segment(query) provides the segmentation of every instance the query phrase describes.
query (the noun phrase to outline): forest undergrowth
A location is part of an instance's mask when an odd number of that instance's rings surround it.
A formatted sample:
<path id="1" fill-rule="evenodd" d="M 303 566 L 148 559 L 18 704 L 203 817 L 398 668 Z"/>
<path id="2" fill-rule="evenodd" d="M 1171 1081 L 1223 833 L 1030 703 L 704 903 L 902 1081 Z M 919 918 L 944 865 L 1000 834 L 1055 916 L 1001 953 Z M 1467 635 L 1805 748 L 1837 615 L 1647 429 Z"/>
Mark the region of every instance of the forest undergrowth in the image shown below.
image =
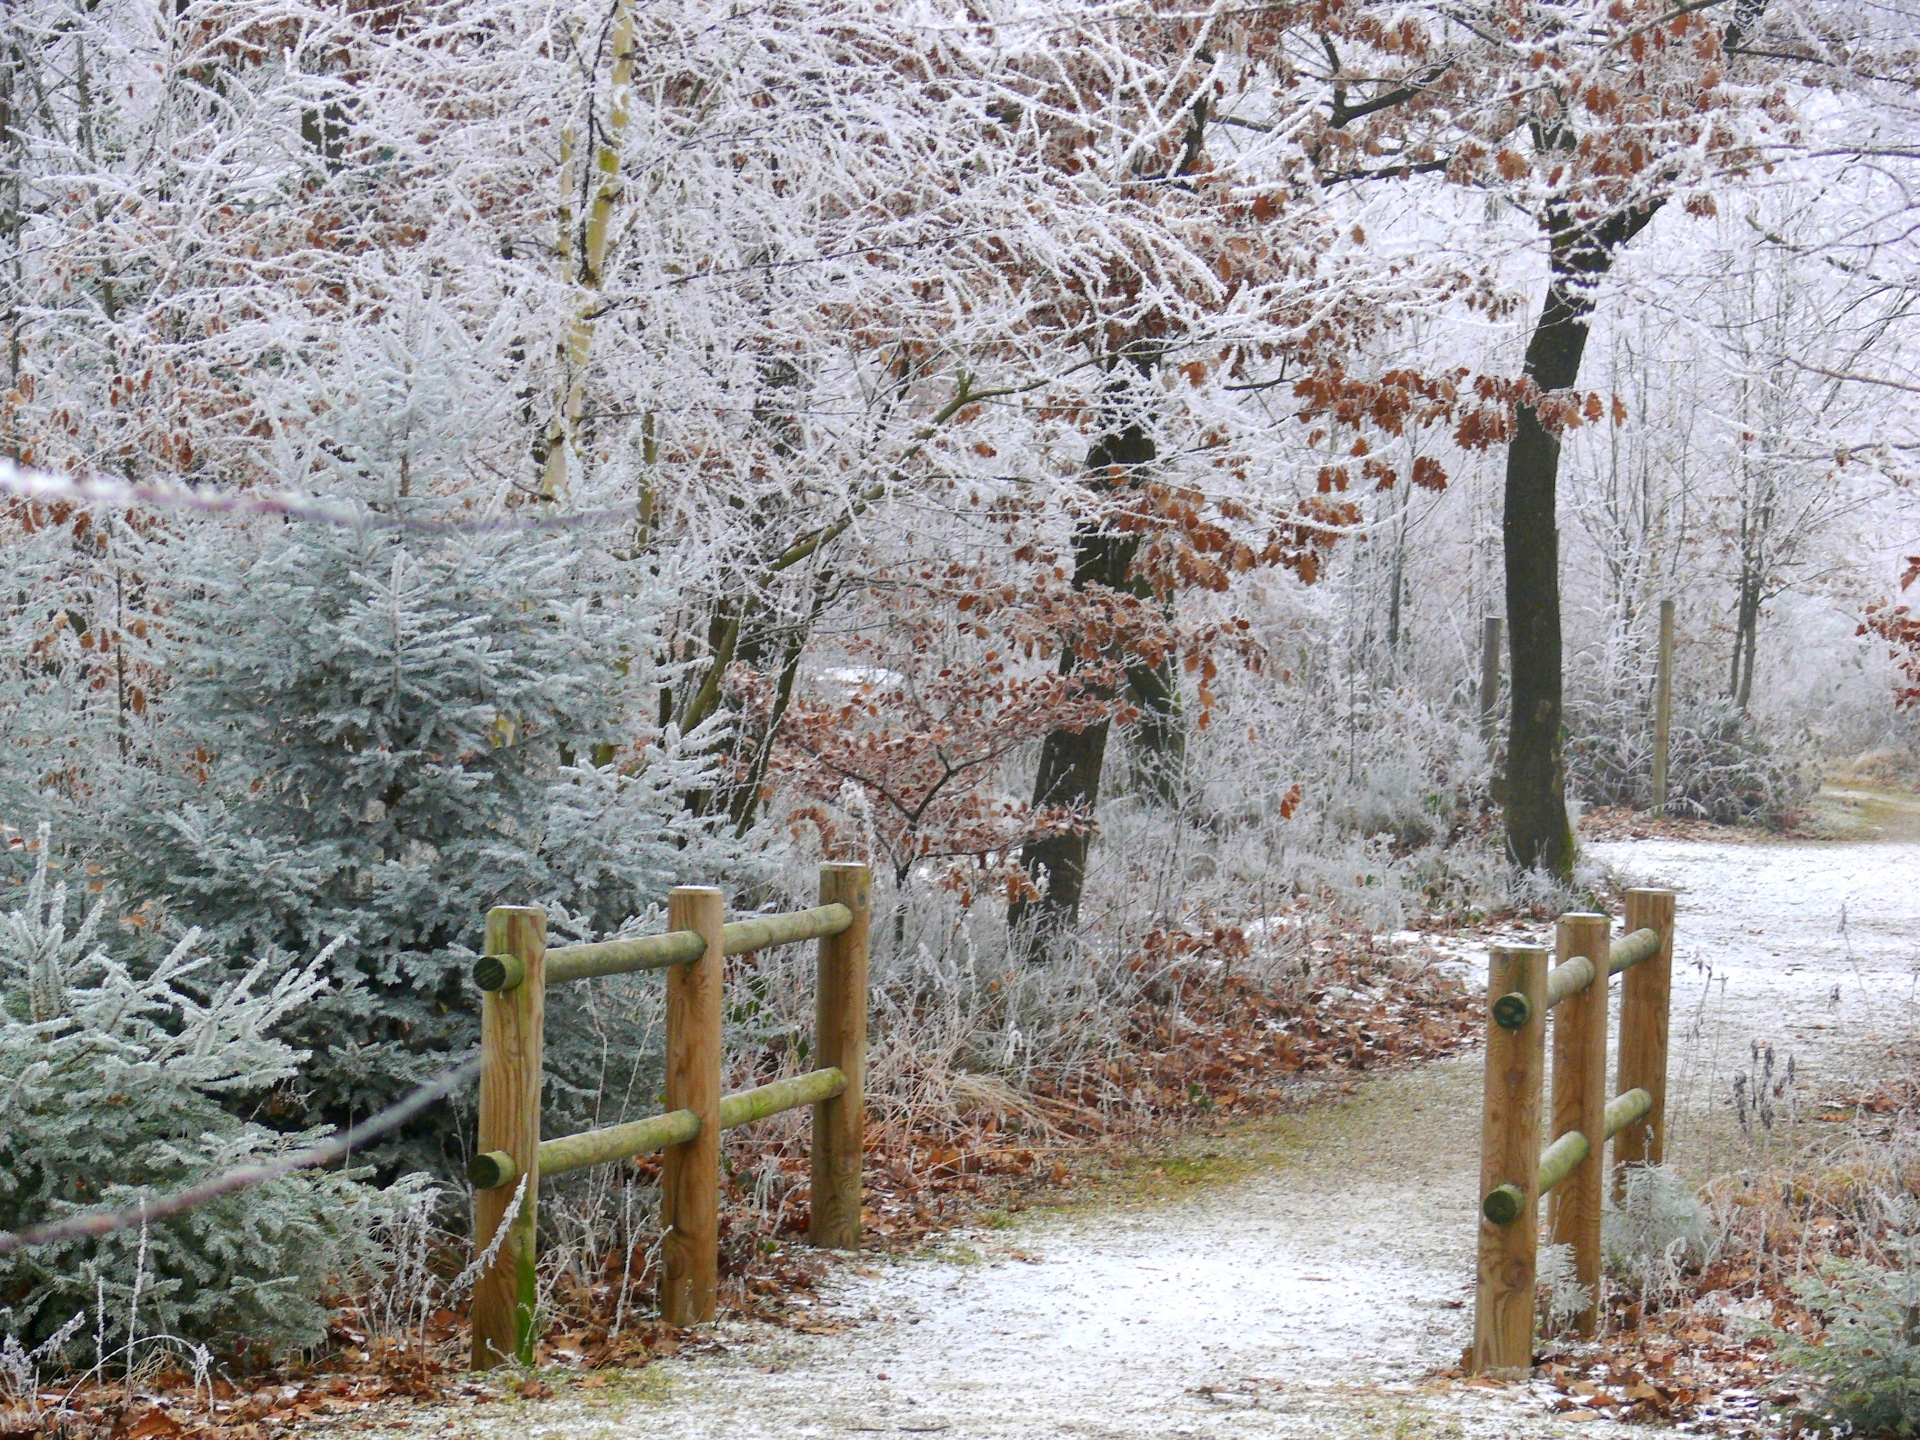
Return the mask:
<path id="1" fill-rule="evenodd" d="M 928 995 L 907 1023 L 899 1007 L 917 1003 L 895 990 L 879 998 L 863 1207 L 867 1250 L 912 1255 L 955 1227 L 999 1228 L 1024 1209 L 1073 1202 L 1130 1155 L 1197 1127 L 1294 1109 L 1372 1069 L 1436 1058 L 1471 1043 L 1478 1030 L 1473 997 L 1414 946 L 1398 945 L 1297 901 L 1292 915 L 1270 917 L 1263 929 L 1150 930 L 1122 968 L 1128 1002 L 1101 1040 L 1067 1065 L 1035 1065 L 1024 1075 L 952 1068 L 957 1052 L 940 1053 Z M 383 1403 L 545 1396 L 553 1366 L 567 1374 L 642 1367 L 654 1358 L 720 1346 L 712 1333 L 673 1330 L 655 1319 L 657 1156 L 555 1183 L 542 1197 L 544 1333 L 534 1371 L 470 1378 L 460 1273 L 470 1262 L 458 1194 L 423 1192 L 390 1225 L 393 1264 L 373 1291 L 342 1297 L 323 1344 L 251 1371 L 157 1345 L 133 1374 L 40 1375 L 24 1355 L 8 1357 L 0 1435 L 265 1437 Z M 721 1314 L 810 1332 L 836 1328 L 816 1310 L 823 1258 L 806 1247 L 807 1118 L 796 1112 L 728 1137 L 723 1168 Z M 730 981 L 736 1019 L 747 995 L 773 1006 L 803 968 L 766 957 Z M 734 1054 L 728 1087 L 771 1077 L 799 1063 L 787 1047 Z M 1020 977 L 1009 973 L 986 988 L 1017 1012 Z"/>
<path id="2" fill-rule="evenodd" d="M 1563 1328 L 1577 1298 L 1550 1259 L 1543 1264 L 1535 1380 L 1553 1392 L 1552 1409 L 1741 1436 L 1911 1436 L 1920 1428 L 1920 1054 L 1904 1054 L 1899 1074 L 1861 1092 L 1821 1098 L 1791 1095 L 1797 1080 L 1757 1046 L 1751 1073 L 1729 1099 L 1745 1145 L 1741 1163 L 1696 1187 L 1661 1169 L 1628 1176 L 1606 1219 L 1606 1283 L 1599 1336 L 1584 1342 Z"/>
<path id="3" fill-rule="evenodd" d="M 865 1220 L 869 1248 L 912 1255 L 954 1228 L 1002 1226 L 1021 1210 L 1083 1200 L 1094 1177 L 1163 1142 L 1225 1121 L 1287 1111 L 1364 1072 L 1446 1055 L 1478 1039 L 1478 999 L 1432 962 L 1423 933 L 1468 934 L 1524 911 L 1539 920 L 1594 899 L 1502 887 L 1485 819 L 1469 804 L 1453 813 L 1443 843 L 1316 838 L 1298 851 L 1272 850 L 1274 833 L 1224 838 L 1117 811 L 1107 831 L 1116 858 L 1101 887 L 1134 896 L 1108 933 L 1040 966 L 1011 961 L 998 913 L 926 887 L 883 887 L 877 898 Z M 321 1343 L 271 1359 L 201 1353 L 149 1336 L 130 1370 L 63 1371 L 57 1356 L 8 1355 L 0 1434 L 264 1436 L 378 1404 L 546 1394 L 541 1371 L 477 1380 L 467 1375 L 464 1303 L 473 1268 L 463 1192 L 423 1187 L 394 1209 L 380 1237 L 390 1256 L 376 1283 L 333 1295 L 334 1319 Z M 543 1366 L 574 1378 L 721 1343 L 712 1334 L 673 1331 L 656 1320 L 657 1156 L 553 1181 L 541 1192 Z M 808 1118 L 797 1112 L 729 1136 L 724 1150 L 721 1314 L 809 1332 L 835 1328 L 817 1306 L 823 1260 L 802 1243 L 807 1226 Z M 1778 1374 L 1767 1343 L 1738 1333 L 1702 1348 L 1693 1334 L 1720 1335 L 1730 1322 L 1660 1298 L 1640 1306 L 1637 1351 L 1606 1352 L 1645 1392 L 1635 1405 L 1690 1413 L 1732 1389 L 1728 1376 Z M 742 958 L 728 973 L 728 1089 L 746 1088 L 808 1068 L 813 958 L 807 946 Z M 624 1053 L 602 1073 L 592 1123 L 617 1122 L 649 1107 L 664 1018 L 658 981 L 621 976 L 585 986 L 563 1023 L 580 1027 L 574 1048 Z M 784 908 L 803 902 L 812 856 L 793 852 L 739 900 Z M 1612 1393 L 1580 1354 L 1552 1352 L 1542 1375 L 1565 1381 L 1569 1403 Z M 1694 1386 L 1654 1379 L 1671 1311 L 1670 1344 L 1691 1350 L 1689 1364 L 1734 1367 Z M 1730 1238 L 1692 1272 L 1702 1297 L 1724 1288 L 1739 1246 Z M 1699 825 L 1620 812 L 1618 825 Z"/>

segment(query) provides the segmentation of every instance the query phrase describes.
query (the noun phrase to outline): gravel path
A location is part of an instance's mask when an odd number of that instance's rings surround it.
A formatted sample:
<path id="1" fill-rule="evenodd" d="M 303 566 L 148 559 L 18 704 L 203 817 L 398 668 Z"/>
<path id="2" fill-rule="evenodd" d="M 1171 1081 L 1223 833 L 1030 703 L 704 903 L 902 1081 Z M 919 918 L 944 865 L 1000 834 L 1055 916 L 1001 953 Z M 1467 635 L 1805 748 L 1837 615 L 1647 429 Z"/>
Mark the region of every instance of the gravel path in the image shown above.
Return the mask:
<path id="1" fill-rule="evenodd" d="M 1629 1425 L 1551 1417 L 1540 1393 L 1426 1380 L 1458 1357 L 1470 1329 L 1480 1061 L 1474 1054 L 1362 1083 L 1353 1096 L 1262 1132 L 1259 1178 L 1194 1192 L 1185 1201 L 1037 1218 L 1015 1231 L 965 1238 L 939 1258 L 839 1267 L 822 1295 L 825 1313 L 854 1322 L 843 1334 L 815 1337 L 723 1326 L 726 1353 L 657 1364 L 630 1381 L 537 1403 L 481 1406 L 448 1422 L 453 1433 L 579 1438 L 659 1433 L 685 1439 L 928 1434 L 973 1437 L 1526 1437 L 1654 1434 Z M 1920 921 L 1920 845 L 1629 843 L 1592 847 L 1611 866 L 1681 890 L 1675 1021 L 1673 1159 L 1701 1171 L 1768 1137 L 1743 1132 L 1733 1118 L 1731 1074 L 1767 1041 L 1805 1084 L 1830 1089 L 1870 1069 L 1909 1029 Z M 1450 962 L 1472 968 L 1476 956 L 1462 949 Z"/>

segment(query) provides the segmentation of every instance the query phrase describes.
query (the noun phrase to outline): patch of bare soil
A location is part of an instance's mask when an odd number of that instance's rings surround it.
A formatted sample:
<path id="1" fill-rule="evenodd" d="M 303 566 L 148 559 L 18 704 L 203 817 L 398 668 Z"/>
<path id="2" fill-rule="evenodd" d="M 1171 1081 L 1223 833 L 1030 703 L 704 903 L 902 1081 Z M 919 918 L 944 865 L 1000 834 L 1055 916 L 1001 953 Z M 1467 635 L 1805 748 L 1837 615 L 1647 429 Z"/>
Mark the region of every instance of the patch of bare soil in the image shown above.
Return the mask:
<path id="1" fill-rule="evenodd" d="M 1658 839 L 1744 843 L 1766 838 L 1764 832 L 1670 815 L 1656 815 L 1648 810 L 1625 807 L 1596 807 L 1582 812 L 1577 826 L 1581 839 L 1604 842 Z"/>
<path id="2" fill-rule="evenodd" d="M 1920 797 L 1903 785 L 1879 782 L 1867 776 L 1832 776 L 1811 801 L 1795 829 L 1807 838 L 1879 842 L 1920 842 Z"/>

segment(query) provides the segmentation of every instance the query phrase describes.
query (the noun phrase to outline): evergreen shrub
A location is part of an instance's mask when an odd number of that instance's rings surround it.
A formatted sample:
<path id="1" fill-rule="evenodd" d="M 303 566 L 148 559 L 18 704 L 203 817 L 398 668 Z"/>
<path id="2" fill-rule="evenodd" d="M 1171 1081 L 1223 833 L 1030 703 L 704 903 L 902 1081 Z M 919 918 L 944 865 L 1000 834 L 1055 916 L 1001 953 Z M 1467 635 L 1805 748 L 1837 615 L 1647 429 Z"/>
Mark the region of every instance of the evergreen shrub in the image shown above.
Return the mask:
<path id="1" fill-rule="evenodd" d="M 350 1124 L 446 1068 L 477 1041 L 478 995 L 467 976 L 494 904 L 546 906 L 553 944 L 601 935 L 645 915 L 682 879 L 712 880 L 724 857 L 686 801 L 707 779 L 701 748 L 655 729 L 651 581 L 567 535 L 450 538 L 294 523 L 260 528 L 205 527 L 158 547 L 169 633 L 168 687 L 149 740 L 127 762 L 99 840 L 128 894 L 202 929 L 209 954 L 289 959 L 346 936 L 338 966 L 355 980 L 314 998 L 293 1037 L 310 1051 L 293 1123 Z M 549 1005 L 549 1103 L 581 1108 L 602 1088 L 649 1097 L 643 1069 L 654 1061 L 573 1022 L 579 997 L 557 993 Z M 444 1106 L 380 1152 L 382 1166 L 447 1168 L 461 1159 L 458 1117 Z"/>
<path id="2" fill-rule="evenodd" d="M 272 1157 L 316 1137 L 278 1132 L 239 1115 L 247 1105 L 296 1075 L 304 1055 L 276 1033 L 329 990 L 330 948 L 293 967 L 260 959 L 233 979 L 215 980 L 198 931 L 190 930 L 144 974 L 136 974 L 103 945 L 104 895 L 71 927 L 66 880 L 53 881 L 44 830 L 24 902 L 0 918 L 0 1228 L 12 1230 L 99 1208 L 130 1209 L 235 1166 Z M 413 1187 L 378 1190 L 363 1183 L 364 1171 L 300 1171 L 145 1226 L 0 1255 L 0 1329 L 30 1349 L 85 1316 L 65 1344 L 69 1357 L 104 1346 L 108 1361 L 131 1362 L 136 1342 L 172 1341 L 265 1353 L 318 1343 L 329 1318 L 323 1294 L 362 1283 L 384 1259 L 377 1234 Z"/>
<path id="3" fill-rule="evenodd" d="M 1825 1333 L 1816 1344 L 1794 1335 L 1782 1335 L 1786 1356 L 1815 1390 L 1805 1409 L 1815 1429 L 1837 1435 L 1910 1437 L 1920 1433 L 1920 1237 L 1909 1234 L 1892 1242 L 1898 1265 L 1892 1269 L 1857 1259 L 1833 1259 L 1819 1275 L 1800 1280 L 1794 1287 L 1802 1300 L 1825 1321 Z"/>

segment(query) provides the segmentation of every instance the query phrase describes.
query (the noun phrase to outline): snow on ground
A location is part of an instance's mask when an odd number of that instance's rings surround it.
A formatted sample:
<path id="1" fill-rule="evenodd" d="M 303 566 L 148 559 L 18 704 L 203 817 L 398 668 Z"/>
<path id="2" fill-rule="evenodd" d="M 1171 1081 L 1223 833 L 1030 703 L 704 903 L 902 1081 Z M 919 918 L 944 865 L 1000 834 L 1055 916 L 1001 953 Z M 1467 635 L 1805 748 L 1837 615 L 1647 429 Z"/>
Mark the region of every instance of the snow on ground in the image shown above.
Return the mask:
<path id="1" fill-rule="evenodd" d="M 1741 1142 L 1734 1121 L 1734 1074 L 1764 1069 L 1766 1047 L 1771 1045 L 1776 1080 L 1793 1064 L 1795 1083 L 1777 1103 L 1781 1108 L 1859 1088 L 1881 1075 L 1914 1034 L 1916 986 L 1920 981 L 1920 845 L 1841 843 L 1701 844 L 1677 841 L 1645 841 L 1591 846 L 1593 853 L 1632 879 L 1669 886 L 1679 891 L 1670 1059 L 1670 1142 L 1677 1162 L 1702 1174 L 1733 1162 L 1731 1147 Z"/>
<path id="2" fill-rule="evenodd" d="M 1427 1380 L 1457 1358 L 1470 1332 L 1480 1066 L 1474 1054 L 1362 1083 L 1353 1097 L 1279 1126 L 1259 1177 L 1173 1202 L 1036 1218 L 1015 1231 L 965 1238 L 934 1258 L 838 1267 L 823 1296 L 826 1311 L 855 1323 L 836 1336 L 722 1327 L 727 1353 L 656 1364 L 640 1385 L 474 1409 L 448 1422 L 453 1433 L 594 1439 L 648 1432 L 700 1440 L 926 1434 L 1006 1440 L 1046 1437 L 1531 1437 L 1653 1434 L 1614 1422 L 1549 1416 L 1541 1393 Z M 1731 1075 L 1771 1042 L 1780 1074 L 1791 1054 L 1804 1091 L 1831 1092 L 1869 1074 L 1910 1031 L 1920 936 L 1920 845 L 1623 843 L 1592 846 L 1593 854 L 1639 881 L 1679 889 L 1671 1159 L 1691 1170 L 1710 1169 L 1747 1138 L 1733 1121 Z"/>

